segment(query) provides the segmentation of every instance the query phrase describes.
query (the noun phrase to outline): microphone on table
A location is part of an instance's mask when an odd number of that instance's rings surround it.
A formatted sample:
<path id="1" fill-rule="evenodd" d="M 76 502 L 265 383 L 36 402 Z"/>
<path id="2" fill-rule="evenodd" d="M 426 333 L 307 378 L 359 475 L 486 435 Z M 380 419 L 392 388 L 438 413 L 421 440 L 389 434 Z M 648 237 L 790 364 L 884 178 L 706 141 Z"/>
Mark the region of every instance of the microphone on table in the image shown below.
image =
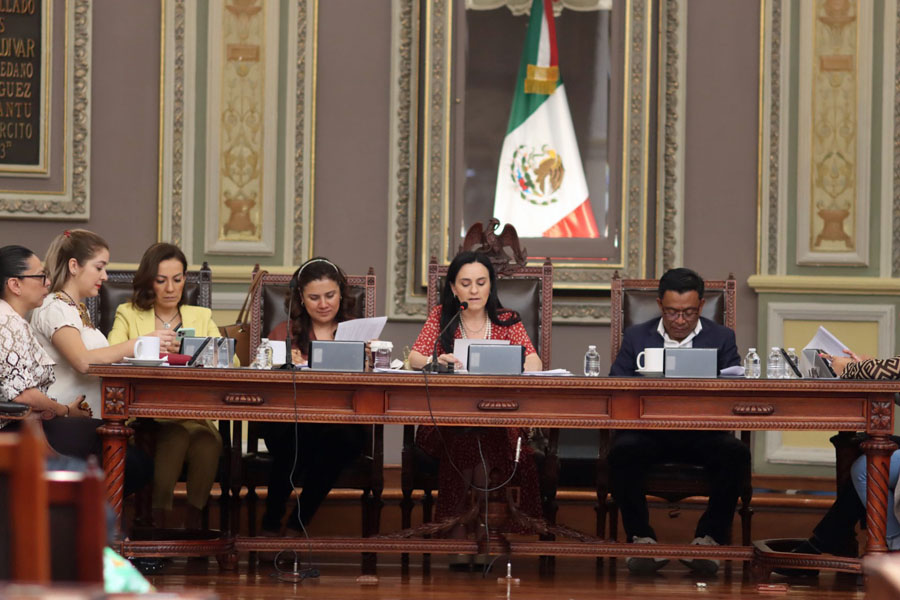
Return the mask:
<path id="1" fill-rule="evenodd" d="M 297 287 L 297 282 L 296 278 L 292 277 L 289 283 L 289 297 L 287 309 L 288 317 L 285 341 L 285 350 L 286 354 L 285 361 L 279 368 L 281 370 L 294 370 L 295 368 L 292 357 L 292 346 L 291 333 L 292 327 L 291 314 L 292 304 L 294 293 Z"/>
<path id="2" fill-rule="evenodd" d="M 468 302 L 461 300 L 459 309 L 456 313 L 439 333 L 434 344 L 431 363 L 425 365 L 422 370 L 426 372 L 437 373 L 449 373 L 453 372 L 453 365 L 441 365 L 438 361 L 438 345 L 443 334 L 461 317 L 461 313 L 468 308 Z"/>

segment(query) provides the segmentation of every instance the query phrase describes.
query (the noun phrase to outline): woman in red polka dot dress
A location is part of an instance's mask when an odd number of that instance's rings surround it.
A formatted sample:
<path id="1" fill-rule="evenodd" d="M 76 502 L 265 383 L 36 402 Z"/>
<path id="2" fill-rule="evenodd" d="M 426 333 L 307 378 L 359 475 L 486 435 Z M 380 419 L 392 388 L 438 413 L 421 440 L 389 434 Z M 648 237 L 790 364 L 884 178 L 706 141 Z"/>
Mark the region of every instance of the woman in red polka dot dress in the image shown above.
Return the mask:
<path id="1" fill-rule="evenodd" d="M 409 363 L 414 368 L 422 368 L 431 361 L 436 340 L 438 362 L 443 365 L 463 366 L 452 353 L 454 340 L 459 338 L 506 340 L 525 348 L 525 370 L 541 370 L 542 363 L 517 313 L 501 307 L 496 290 L 496 275 L 486 255 L 473 252 L 461 252 L 450 264 L 439 304 L 433 308 L 409 355 Z M 486 475 L 492 473 L 494 482 L 504 482 L 513 471 L 517 438 L 523 436 L 522 453 L 516 475 L 510 484 L 521 488 L 519 509 L 530 516 L 539 517 L 541 513 L 538 477 L 531 449 L 524 441 L 526 432 L 520 428 L 472 428 L 442 427 L 440 431 L 431 426 L 419 426 L 415 442 L 427 453 L 440 461 L 439 474 L 439 494 L 436 505 L 436 520 L 441 521 L 460 514 L 466 509 L 467 491 L 471 484 L 483 488 L 491 478 Z M 468 303 L 455 327 L 451 327 L 438 339 L 438 335 L 458 312 L 461 300 Z M 464 537 L 466 532 L 461 527 L 451 533 L 451 537 Z M 461 473 L 448 464 L 450 459 Z M 479 454 L 478 439 L 482 445 Z"/>

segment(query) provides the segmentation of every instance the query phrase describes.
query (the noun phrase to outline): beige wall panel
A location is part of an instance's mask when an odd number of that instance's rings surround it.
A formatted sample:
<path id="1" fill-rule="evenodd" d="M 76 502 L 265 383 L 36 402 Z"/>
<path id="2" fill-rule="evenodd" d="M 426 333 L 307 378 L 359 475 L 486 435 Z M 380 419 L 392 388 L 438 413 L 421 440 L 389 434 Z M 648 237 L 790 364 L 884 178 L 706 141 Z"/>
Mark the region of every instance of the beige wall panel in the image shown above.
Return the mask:
<path id="1" fill-rule="evenodd" d="M 737 343 L 742 352 L 756 343 L 756 296 L 745 282 L 756 269 L 757 158 L 759 59 L 759 3 L 740 0 L 689 0 L 688 6 L 687 81 L 686 147 L 685 168 L 684 266 L 693 268 L 706 278 L 721 279 L 733 271 L 738 281 L 737 308 L 738 312 Z"/>

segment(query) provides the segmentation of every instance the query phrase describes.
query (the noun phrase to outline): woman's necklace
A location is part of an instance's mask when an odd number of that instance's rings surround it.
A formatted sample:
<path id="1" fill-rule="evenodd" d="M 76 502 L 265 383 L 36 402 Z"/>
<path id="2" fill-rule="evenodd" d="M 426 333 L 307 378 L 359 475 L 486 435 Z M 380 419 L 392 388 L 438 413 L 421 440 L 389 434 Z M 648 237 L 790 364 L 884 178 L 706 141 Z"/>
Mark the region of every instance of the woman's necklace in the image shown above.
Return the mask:
<path id="1" fill-rule="evenodd" d="M 86 306 L 83 302 L 76 302 L 68 293 L 63 290 L 59 290 L 55 295 L 56 298 L 74 307 L 78 310 L 83 325 L 90 328 L 94 328 L 90 315 Z"/>
<path id="2" fill-rule="evenodd" d="M 165 329 L 170 329 L 172 323 L 175 319 L 179 317 L 181 311 L 177 310 L 174 315 L 167 320 L 164 319 L 157 313 L 154 307 L 154 314 L 156 318 L 160 321 Z"/>
<path id="3" fill-rule="evenodd" d="M 467 331 L 462 318 L 460 318 L 459 327 L 461 336 L 463 339 L 467 339 L 469 335 L 475 335 L 484 331 L 484 337 L 481 339 L 490 339 L 491 331 L 491 322 L 486 312 L 485 315 L 485 319 L 482 327 L 476 330 L 471 330 Z"/>

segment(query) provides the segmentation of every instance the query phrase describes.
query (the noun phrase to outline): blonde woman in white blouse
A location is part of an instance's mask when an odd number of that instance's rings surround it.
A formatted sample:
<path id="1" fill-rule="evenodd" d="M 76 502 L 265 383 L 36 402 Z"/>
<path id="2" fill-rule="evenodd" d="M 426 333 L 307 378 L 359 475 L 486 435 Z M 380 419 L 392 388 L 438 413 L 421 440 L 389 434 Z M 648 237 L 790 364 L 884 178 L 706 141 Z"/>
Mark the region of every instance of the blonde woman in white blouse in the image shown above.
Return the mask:
<path id="1" fill-rule="evenodd" d="M 60 234 L 52 241 L 45 260 L 45 267 L 50 278 L 50 293 L 32 314 L 31 322 L 42 344 L 56 364 L 57 380 L 50 390 L 51 394 L 69 390 L 84 395 L 92 415 L 100 417 L 100 379 L 86 374 L 89 364 L 107 364 L 120 361 L 127 356 L 132 356 L 136 340 L 128 340 L 111 346 L 104 335 L 92 323 L 84 302 L 85 298 L 96 296 L 107 277 L 106 268 L 109 261 L 108 243 L 96 233 L 81 229 L 72 229 Z M 147 334 L 161 338 L 161 347 L 175 340 L 175 331 L 159 330 Z"/>

